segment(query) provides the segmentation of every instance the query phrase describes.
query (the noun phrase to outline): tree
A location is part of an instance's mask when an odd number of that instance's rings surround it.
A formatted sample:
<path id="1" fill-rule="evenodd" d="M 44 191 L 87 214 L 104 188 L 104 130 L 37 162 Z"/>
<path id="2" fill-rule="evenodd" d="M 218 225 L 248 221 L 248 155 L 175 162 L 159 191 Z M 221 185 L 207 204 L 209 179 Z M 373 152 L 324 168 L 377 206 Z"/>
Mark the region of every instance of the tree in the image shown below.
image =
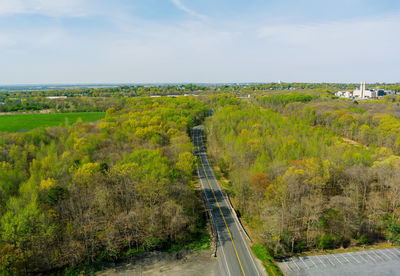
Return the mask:
<path id="1" fill-rule="evenodd" d="M 176 164 L 177 169 L 181 171 L 185 177 L 189 177 L 190 178 L 193 174 L 195 169 L 196 163 L 196 159 L 192 153 L 188 152 L 184 152 L 179 154 L 178 160 Z"/>

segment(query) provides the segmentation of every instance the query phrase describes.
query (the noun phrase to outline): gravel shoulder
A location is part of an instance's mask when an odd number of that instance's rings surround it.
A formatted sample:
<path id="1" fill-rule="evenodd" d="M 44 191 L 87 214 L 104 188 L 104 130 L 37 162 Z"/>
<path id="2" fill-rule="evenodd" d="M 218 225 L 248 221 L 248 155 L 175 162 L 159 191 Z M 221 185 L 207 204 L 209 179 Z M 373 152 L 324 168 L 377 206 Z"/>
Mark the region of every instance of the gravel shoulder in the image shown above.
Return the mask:
<path id="1" fill-rule="evenodd" d="M 162 252 L 153 252 L 144 254 L 134 259 L 122 263 L 116 264 L 112 267 L 110 267 L 96 273 L 97 276 L 112 276 L 116 275 L 120 276 L 127 275 L 138 275 L 142 276 L 153 275 L 157 276 L 161 275 L 184 276 L 190 275 L 197 276 L 202 276 L 207 275 L 211 276 L 215 275 L 216 276 L 220 274 L 217 259 L 210 256 L 211 255 L 209 250 L 203 250 L 205 251 L 172 253 Z"/>

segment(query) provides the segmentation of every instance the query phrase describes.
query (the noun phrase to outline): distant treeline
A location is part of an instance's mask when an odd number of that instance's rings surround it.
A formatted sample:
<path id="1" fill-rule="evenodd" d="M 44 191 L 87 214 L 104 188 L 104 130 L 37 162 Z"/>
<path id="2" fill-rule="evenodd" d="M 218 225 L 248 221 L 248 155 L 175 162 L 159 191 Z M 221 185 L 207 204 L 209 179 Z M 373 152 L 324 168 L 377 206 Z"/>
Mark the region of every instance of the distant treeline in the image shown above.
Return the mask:
<path id="1" fill-rule="evenodd" d="M 0 112 L 36 111 L 49 109 L 55 112 L 100 112 L 100 111 L 104 112 L 111 107 L 121 108 L 125 103 L 126 98 L 120 98 L 112 97 L 114 98 L 96 97 L 74 97 L 53 99 L 49 99 L 45 97 L 36 97 L 14 98 L 6 98 L 2 104 L 0 104 Z"/>
<path id="2" fill-rule="evenodd" d="M 337 83 L 260 83 L 238 84 L 211 84 L 207 85 L 193 84 L 155 85 L 128 85 L 115 87 L 99 88 L 90 88 L 60 89 L 33 91 L 0 91 L 0 102 L 4 102 L 6 98 L 23 98 L 36 97 L 57 96 L 76 97 L 80 96 L 97 97 L 129 97 L 140 96 L 163 95 L 180 95 L 194 93 L 204 94 L 205 93 L 230 93 L 243 94 L 264 93 L 274 91 L 297 90 L 303 90 L 312 91 L 320 93 L 332 93 L 341 90 L 352 90 L 359 87 L 358 83 L 349 84 Z M 388 84 L 376 83 L 374 84 L 368 84 L 366 88 L 382 89 L 400 91 L 400 83 Z"/>

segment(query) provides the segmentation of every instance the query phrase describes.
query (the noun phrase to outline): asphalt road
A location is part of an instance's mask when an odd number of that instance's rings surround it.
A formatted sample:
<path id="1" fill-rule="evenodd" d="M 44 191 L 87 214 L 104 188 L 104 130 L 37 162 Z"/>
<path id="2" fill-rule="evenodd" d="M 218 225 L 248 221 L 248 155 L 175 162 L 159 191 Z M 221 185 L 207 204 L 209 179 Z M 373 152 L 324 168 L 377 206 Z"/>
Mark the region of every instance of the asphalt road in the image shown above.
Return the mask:
<path id="1" fill-rule="evenodd" d="M 206 202 L 207 208 L 211 211 L 213 223 L 218 234 L 217 250 L 217 254 L 221 275 L 231 276 L 238 275 L 243 275 L 252 276 L 264 274 L 259 269 L 242 232 L 227 202 L 215 177 L 208 160 L 202 138 L 202 127 L 195 127 L 193 130 L 193 138 L 196 149 L 195 154 L 199 160 L 198 173 Z"/>

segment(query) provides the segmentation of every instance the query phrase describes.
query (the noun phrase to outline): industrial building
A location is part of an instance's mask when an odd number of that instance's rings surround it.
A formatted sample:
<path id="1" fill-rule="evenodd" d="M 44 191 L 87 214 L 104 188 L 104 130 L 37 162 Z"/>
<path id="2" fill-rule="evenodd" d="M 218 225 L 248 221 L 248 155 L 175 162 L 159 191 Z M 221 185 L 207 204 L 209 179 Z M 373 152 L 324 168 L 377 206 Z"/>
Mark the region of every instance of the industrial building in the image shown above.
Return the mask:
<path id="1" fill-rule="evenodd" d="M 382 96 L 386 95 L 385 91 L 380 89 L 378 90 L 366 89 L 366 82 L 361 82 L 360 84 L 360 88 L 353 91 L 338 91 L 338 92 L 334 94 L 339 97 L 351 99 L 371 99 L 379 97 L 377 96 Z"/>
<path id="2" fill-rule="evenodd" d="M 353 91 L 353 97 L 356 99 L 364 99 L 373 98 L 377 98 L 377 92 L 373 90 L 367 90 L 366 87 L 366 83 L 364 82 L 363 81 L 360 85 L 360 89 L 356 90 Z"/>

